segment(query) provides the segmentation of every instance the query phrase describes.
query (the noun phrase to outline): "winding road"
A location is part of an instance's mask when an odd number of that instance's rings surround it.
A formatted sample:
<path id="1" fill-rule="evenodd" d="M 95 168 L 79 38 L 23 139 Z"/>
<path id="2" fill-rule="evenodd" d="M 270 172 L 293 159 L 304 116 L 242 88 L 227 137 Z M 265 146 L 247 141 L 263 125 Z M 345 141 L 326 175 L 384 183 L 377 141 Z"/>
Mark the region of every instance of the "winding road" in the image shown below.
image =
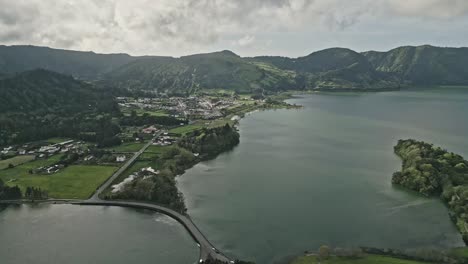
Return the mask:
<path id="1" fill-rule="evenodd" d="M 93 195 L 87 200 L 50 199 L 36 202 L 55 203 L 88 206 L 116 206 L 150 210 L 167 215 L 182 224 L 199 246 L 200 250 L 199 262 L 205 261 L 209 259 L 213 259 L 228 263 L 235 263 L 215 248 L 208 240 L 193 222 L 188 215 L 179 213 L 171 209 L 154 204 L 135 201 L 111 200 L 103 200 L 98 196 L 103 192 L 127 169 L 131 166 L 144 151 L 153 143 L 153 139 L 146 144 L 131 158 L 99 187 Z M 19 200 L 10 200 L 8 201 L 0 201 L 0 204 L 17 204 L 30 202 L 31 201 Z M 160 132 L 153 137 L 156 138 L 160 136 L 163 132 Z"/>

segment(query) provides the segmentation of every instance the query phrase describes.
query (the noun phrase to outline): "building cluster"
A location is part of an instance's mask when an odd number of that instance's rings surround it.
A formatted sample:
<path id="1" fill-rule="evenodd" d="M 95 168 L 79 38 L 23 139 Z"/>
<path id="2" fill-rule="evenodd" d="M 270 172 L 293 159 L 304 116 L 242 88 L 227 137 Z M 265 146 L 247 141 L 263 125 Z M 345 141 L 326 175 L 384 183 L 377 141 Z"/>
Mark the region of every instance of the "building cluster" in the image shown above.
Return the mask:
<path id="1" fill-rule="evenodd" d="M 167 131 L 160 136 L 154 139 L 153 141 L 153 145 L 158 146 L 168 146 L 173 144 L 176 140 L 176 139 L 168 135 Z"/>
<path id="2" fill-rule="evenodd" d="M 70 140 L 54 144 L 47 144 L 49 145 L 31 143 L 18 146 L 11 146 L 4 148 L 1 154 L 8 155 L 34 155 L 38 158 L 42 158 L 53 155 L 59 153 L 74 153 L 81 154 L 85 153 L 87 147 L 85 142 L 79 141 Z"/>
<path id="3" fill-rule="evenodd" d="M 209 120 L 223 117 L 223 109 L 229 108 L 235 106 L 241 105 L 242 102 L 232 97 L 226 97 L 214 98 L 206 96 L 192 96 L 190 97 L 152 98 L 140 98 L 136 99 L 129 97 L 117 97 L 119 104 L 122 108 L 135 109 L 141 109 L 149 111 L 163 111 L 176 118 L 181 117 L 189 119 L 202 119 Z"/>
<path id="4" fill-rule="evenodd" d="M 63 164 L 57 164 L 48 166 L 42 167 L 40 167 L 34 170 L 33 172 L 37 174 L 52 174 L 56 173 L 61 169 L 65 167 Z"/>

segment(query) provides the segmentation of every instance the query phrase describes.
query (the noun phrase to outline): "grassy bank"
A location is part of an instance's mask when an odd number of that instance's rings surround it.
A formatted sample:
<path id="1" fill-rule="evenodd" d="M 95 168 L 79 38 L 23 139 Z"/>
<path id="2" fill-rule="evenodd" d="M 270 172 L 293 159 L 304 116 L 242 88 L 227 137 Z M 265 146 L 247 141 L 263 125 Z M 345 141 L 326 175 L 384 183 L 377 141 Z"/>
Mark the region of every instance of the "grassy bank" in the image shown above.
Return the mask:
<path id="1" fill-rule="evenodd" d="M 35 156 L 33 155 L 24 155 L 22 156 L 16 156 L 12 158 L 0 161 L 0 170 L 2 170 L 8 168 L 10 165 L 17 166 L 33 160 L 35 159 Z"/>
<path id="2" fill-rule="evenodd" d="M 355 259 L 349 258 L 335 257 L 333 256 L 326 260 L 319 261 L 316 256 L 303 256 L 298 258 L 289 264 L 315 264 L 319 263 L 324 264 L 428 264 L 425 262 L 420 262 L 408 260 L 398 259 L 390 257 L 385 256 L 373 255 L 367 255 L 364 257 Z"/>
<path id="3" fill-rule="evenodd" d="M 114 152 L 137 152 L 146 144 L 143 142 L 125 142 L 120 145 L 112 147 L 106 148 L 104 149 L 106 150 Z"/>

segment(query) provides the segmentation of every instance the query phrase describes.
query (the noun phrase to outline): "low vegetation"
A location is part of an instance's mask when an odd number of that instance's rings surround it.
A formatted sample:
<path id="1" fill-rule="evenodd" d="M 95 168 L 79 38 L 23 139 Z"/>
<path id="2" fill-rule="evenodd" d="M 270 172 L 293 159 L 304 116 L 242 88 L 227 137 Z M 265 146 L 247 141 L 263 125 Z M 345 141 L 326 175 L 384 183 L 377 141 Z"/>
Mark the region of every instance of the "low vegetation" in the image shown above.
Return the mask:
<path id="1" fill-rule="evenodd" d="M 110 147 L 104 149 L 112 152 L 136 152 L 140 150 L 144 145 L 144 143 L 142 142 L 125 142 L 127 143 L 122 143 L 121 145 Z"/>
<path id="2" fill-rule="evenodd" d="M 230 264 L 230 263 L 217 260 L 216 260 L 209 259 L 205 261 L 203 262 L 199 262 L 202 264 Z M 254 262 L 250 262 L 246 261 L 237 260 L 232 263 L 237 264 L 255 264 Z"/>
<path id="3" fill-rule="evenodd" d="M 71 165 L 56 173 L 48 175 L 46 174 L 33 174 L 32 171 L 40 167 L 49 166 L 55 164 L 61 160 L 62 155 L 56 155 L 48 159 L 42 159 L 26 163 L 13 168 L 0 171 L 0 179 L 10 186 L 18 186 L 24 196 L 28 188 L 39 188 L 43 191 L 47 191 L 50 198 L 83 199 L 90 197 L 97 187 L 109 177 L 118 167 L 110 166 Z"/>
<path id="4" fill-rule="evenodd" d="M 364 247 L 360 248 L 339 248 L 331 249 L 327 246 L 323 245 L 315 252 L 308 252 L 303 256 L 298 257 L 289 264 L 349 264 L 372 264 L 376 263 L 389 264 L 427 264 L 431 263 L 444 264 L 463 264 L 468 262 L 467 253 L 467 248 L 459 248 L 451 250 L 421 249 L 414 249 L 402 250 L 388 249 L 368 248 Z"/>
<path id="5" fill-rule="evenodd" d="M 319 264 L 317 263 L 326 264 L 429 264 L 426 262 L 420 262 L 416 261 L 399 259 L 385 256 L 373 255 L 367 255 L 361 258 L 354 258 L 340 257 L 332 256 L 326 259 L 320 260 L 318 256 L 313 255 L 309 256 L 303 256 L 296 259 L 290 264 Z"/>
<path id="6" fill-rule="evenodd" d="M 9 168 L 34 160 L 36 156 L 32 155 L 22 155 L 20 156 L 16 156 L 8 159 L 2 160 L 0 160 L 0 170 L 2 170 L 11 167 Z"/>
<path id="7" fill-rule="evenodd" d="M 420 193 L 426 196 L 440 196 L 447 205 L 449 209 L 451 218 L 455 223 L 463 237 L 465 243 L 468 243 L 468 208 L 465 203 L 468 199 L 468 161 L 464 160 L 461 156 L 443 149 L 424 142 L 409 139 L 407 140 L 399 140 L 394 149 L 396 154 L 403 160 L 402 170 L 393 174 L 392 182 Z"/>

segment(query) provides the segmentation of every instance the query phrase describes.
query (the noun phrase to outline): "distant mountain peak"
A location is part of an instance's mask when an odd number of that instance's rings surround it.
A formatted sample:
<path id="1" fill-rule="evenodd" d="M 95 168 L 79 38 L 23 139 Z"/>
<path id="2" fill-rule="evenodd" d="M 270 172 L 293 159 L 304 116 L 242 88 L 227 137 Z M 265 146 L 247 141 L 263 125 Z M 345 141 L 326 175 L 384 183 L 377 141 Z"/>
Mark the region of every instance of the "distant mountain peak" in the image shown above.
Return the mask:
<path id="1" fill-rule="evenodd" d="M 223 50 L 218 53 L 220 53 L 224 55 L 234 56 L 236 57 L 240 57 L 240 56 L 233 52 L 229 50 Z"/>

